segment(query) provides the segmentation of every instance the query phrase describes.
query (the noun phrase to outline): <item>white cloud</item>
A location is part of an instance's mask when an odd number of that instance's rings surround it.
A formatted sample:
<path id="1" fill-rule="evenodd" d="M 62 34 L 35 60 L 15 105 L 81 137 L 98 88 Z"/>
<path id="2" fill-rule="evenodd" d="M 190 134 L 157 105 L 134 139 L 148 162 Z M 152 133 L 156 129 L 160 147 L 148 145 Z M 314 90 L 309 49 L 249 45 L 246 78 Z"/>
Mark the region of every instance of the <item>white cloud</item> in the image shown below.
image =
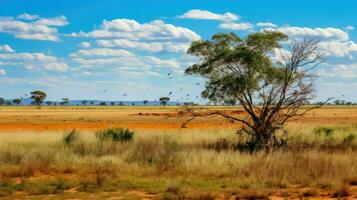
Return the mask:
<path id="1" fill-rule="evenodd" d="M 128 70 L 129 69 L 136 68 L 140 69 L 157 68 L 166 67 L 174 69 L 176 69 L 180 68 L 180 64 L 177 60 L 173 59 L 163 59 L 152 56 L 138 56 L 134 55 L 136 56 L 123 56 L 111 57 L 109 58 L 104 56 L 100 57 L 82 58 L 84 57 L 73 57 L 73 61 L 77 63 L 81 66 L 92 66 L 97 67 L 110 66 L 115 68 L 116 66 L 120 66 L 120 69 Z"/>
<path id="2" fill-rule="evenodd" d="M 327 55 L 325 56 L 331 56 L 344 57 L 346 56 L 351 58 L 351 53 L 356 52 L 357 52 L 357 44 L 352 41 L 321 41 L 319 45 L 320 49 Z"/>
<path id="3" fill-rule="evenodd" d="M 223 29 L 234 30 L 248 30 L 253 28 L 253 25 L 250 23 L 236 23 L 230 22 L 226 22 L 221 24 L 220 23 L 219 28 Z"/>
<path id="4" fill-rule="evenodd" d="M 32 53 L 24 52 L 22 53 L 0 53 L 0 63 L 2 62 L 7 63 L 11 63 L 11 65 L 18 66 L 22 66 L 26 69 L 31 71 L 44 69 L 46 70 L 53 71 L 66 72 L 69 66 L 58 58 L 54 56 L 47 55 L 42 53 Z"/>
<path id="5" fill-rule="evenodd" d="M 6 52 L 11 53 L 15 52 L 9 45 L 5 44 L 4 45 L 0 45 L 0 51 L 2 51 Z"/>
<path id="6" fill-rule="evenodd" d="M 29 53 L 25 52 L 27 53 L 13 53 L 9 54 L 9 53 L 4 54 L 0 54 L 0 60 L 27 60 L 27 61 L 31 60 L 45 62 L 52 62 L 57 60 L 57 58 L 53 56 L 46 55 L 42 53 Z"/>
<path id="7" fill-rule="evenodd" d="M 167 52 L 182 53 L 186 52 L 190 45 L 190 43 L 184 43 L 164 42 L 149 42 L 133 41 L 125 39 L 116 39 L 112 40 L 99 40 L 97 41 L 97 45 L 104 47 L 110 47 L 110 48 L 114 47 L 118 47 L 127 49 L 142 50 L 152 52 L 158 52 L 165 51 Z"/>
<path id="8" fill-rule="evenodd" d="M 7 72 L 3 69 L 0 69 L 0 75 L 5 75 L 6 73 Z"/>
<path id="9" fill-rule="evenodd" d="M 83 42 L 79 44 L 78 47 L 83 48 L 88 48 L 92 45 L 88 42 Z"/>
<path id="10" fill-rule="evenodd" d="M 348 33 L 340 29 L 336 28 L 329 27 L 327 28 L 319 28 L 299 27 L 294 27 L 286 26 L 288 27 L 272 28 L 267 28 L 262 30 L 275 31 L 279 31 L 284 33 L 291 37 L 315 37 L 323 39 L 331 39 L 345 41 L 349 39 L 349 37 Z"/>
<path id="11" fill-rule="evenodd" d="M 256 24 L 257 26 L 262 27 L 277 27 L 277 25 L 270 22 L 260 22 Z"/>
<path id="12" fill-rule="evenodd" d="M 11 34 L 18 38 L 24 39 L 39 40 L 55 41 L 59 41 L 58 29 L 52 26 L 63 26 L 68 24 L 66 17 L 62 16 L 57 17 L 53 18 L 42 18 L 26 14 L 18 16 L 19 19 L 27 19 L 25 20 L 34 19 L 38 19 L 35 21 L 23 21 L 17 20 L 11 17 L 0 17 L 0 32 Z"/>
<path id="13" fill-rule="evenodd" d="M 52 71 L 66 72 L 68 69 L 68 65 L 65 63 L 61 63 L 62 62 L 58 63 L 54 63 L 44 64 L 44 69 Z"/>
<path id="14" fill-rule="evenodd" d="M 355 28 L 352 26 L 350 25 L 345 28 L 347 31 L 353 31 Z"/>
<path id="15" fill-rule="evenodd" d="M 19 19 L 26 20 L 31 20 L 29 21 L 41 18 L 37 15 L 33 15 L 26 13 L 24 13 L 16 17 Z"/>
<path id="16" fill-rule="evenodd" d="M 130 56 L 134 56 L 134 54 L 128 51 L 122 49 L 118 49 L 100 48 L 95 48 L 97 49 L 79 50 L 78 52 L 74 53 L 71 54 L 71 57 L 89 56 L 101 56 L 105 57 L 110 56 L 121 56 L 125 57 Z"/>
<path id="17" fill-rule="evenodd" d="M 357 64 L 338 64 L 336 65 L 332 65 L 328 66 L 331 68 L 329 70 L 325 69 L 320 70 L 318 73 L 321 77 L 333 78 L 337 77 L 348 78 L 356 78 L 357 76 Z"/>
<path id="18" fill-rule="evenodd" d="M 57 17 L 51 18 L 42 18 L 34 22 L 36 24 L 48 26 L 65 26 L 69 24 L 69 23 L 66 17 L 62 15 Z"/>
<path id="19" fill-rule="evenodd" d="M 100 29 L 97 29 L 90 32 L 85 32 L 73 33 L 67 36 L 78 37 L 101 38 L 119 38 L 132 40 L 136 41 L 143 40 L 153 40 L 170 41 L 185 42 L 189 42 L 200 39 L 199 35 L 189 29 L 172 25 L 173 24 L 166 24 L 161 20 L 157 20 L 147 23 L 141 24 L 134 20 L 126 19 L 116 19 L 111 21 L 104 20 L 102 24 Z"/>
<path id="20" fill-rule="evenodd" d="M 195 9 L 187 12 L 180 16 L 178 16 L 178 18 L 189 19 L 195 19 L 210 20 L 229 21 L 234 21 L 239 19 L 240 18 L 239 16 L 229 12 L 227 12 L 223 14 L 218 14 L 205 10 L 201 10 Z"/>

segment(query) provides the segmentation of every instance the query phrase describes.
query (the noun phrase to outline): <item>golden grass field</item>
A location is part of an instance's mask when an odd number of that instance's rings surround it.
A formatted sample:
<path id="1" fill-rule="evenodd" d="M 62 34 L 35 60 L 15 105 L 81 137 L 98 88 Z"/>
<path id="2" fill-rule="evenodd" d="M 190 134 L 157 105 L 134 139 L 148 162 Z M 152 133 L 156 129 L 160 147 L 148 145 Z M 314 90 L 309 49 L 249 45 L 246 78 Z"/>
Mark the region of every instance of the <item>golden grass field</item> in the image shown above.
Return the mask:
<path id="1" fill-rule="evenodd" d="M 198 118 L 183 129 L 179 127 L 188 118 L 178 116 L 179 107 L 71 107 L 20 107 L 0 107 L 0 197 L 6 199 L 311 199 L 357 199 L 357 139 L 347 139 L 357 136 L 357 107 L 325 107 L 308 113 L 305 117 L 293 120 L 287 126 L 290 135 L 289 148 L 268 152 L 261 152 L 250 154 L 228 148 L 240 139 L 234 132 L 241 124 L 229 122 L 219 117 Z M 98 141 L 94 133 L 99 130 L 114 127 L 128 128 L 135 132 L 133 142 L 121 143 L 110 141 Z M 80 132 L 78 138 L 68 146 L 63 143 L 64 135 L 74 129 Z M 333 132 L 326 134 L 315 134 L 318 127 L 329 127 Z M 201 107 L 202 110 L 211 109 L 242 110 L 238 107 Z"/>

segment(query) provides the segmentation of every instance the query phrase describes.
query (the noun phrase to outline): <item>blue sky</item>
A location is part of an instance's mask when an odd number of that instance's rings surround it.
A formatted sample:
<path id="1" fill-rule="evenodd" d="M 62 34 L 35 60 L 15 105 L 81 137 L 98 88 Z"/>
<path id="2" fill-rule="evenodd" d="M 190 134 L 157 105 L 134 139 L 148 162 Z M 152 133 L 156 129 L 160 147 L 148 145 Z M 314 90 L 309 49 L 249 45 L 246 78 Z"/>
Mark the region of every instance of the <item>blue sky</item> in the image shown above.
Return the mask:
<path id="1" fill-rule="evenodd" d="M 199 97 L 204 80 L 183 75 L 183 69 L 198 60 L 184 53 L 192 40 L 206 39 L 218 32 L 234 32 L 243 37 L 249 33 L 266 29 L 279 30 L 294 38 L 311 37 L 319 37 L 321 41 L 321 49 L 326 55 L 326 62 L 315 71 L 319 76 L 317 83 L 317 100 L 333 96 L 339 99 L 357 101 L 357 34 L 355 28 L 357 28 L 357 1 L 351 0 L 331 1 L 282 1 L 197 0 L 145 0 L 120 1 L 116 0 L 95 1 L 91 0 L 72 1 L 24 0 L 0 0 L 0 96 L 7 98 L 23 97 L 32 90 L 39 89 L 46 91 L 49 99 L 54 100 L 66 97 L 73 99 L 134 100 L 150 99 L 155 100 L 160 96 L 166 96 L 172 91 L 171 99 L 185 101 L 202 101 Z"/>

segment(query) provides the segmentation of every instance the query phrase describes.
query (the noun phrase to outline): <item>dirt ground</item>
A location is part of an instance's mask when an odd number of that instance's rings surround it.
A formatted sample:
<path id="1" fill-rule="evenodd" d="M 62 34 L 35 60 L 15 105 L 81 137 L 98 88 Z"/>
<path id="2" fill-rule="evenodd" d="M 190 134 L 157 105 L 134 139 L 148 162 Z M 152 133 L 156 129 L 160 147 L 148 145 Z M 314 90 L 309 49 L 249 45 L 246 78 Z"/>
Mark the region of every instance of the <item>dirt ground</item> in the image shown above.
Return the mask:
<path id="1" fill-rule="evenodd" d="M 188 117 L 177 116 L 180 109 L 180 107 L 83 107 L 44 107 L 40 108 L 23 106 L 25 107 L 0 107 L 0 132 L 23 131 L 22 130 L 39 132 L 44 131 L 60 131 L 72 129 L 85 130 L 96 130 L 111 127 L 123 127 L 135 129 L 177 129 L 181 127 L 182 123 L 188 119 Z M 321 125 L 328 124 L 346 124 L 357 123 L 357 107 L 326 107 L 312 111 L 301 118 L 296 119 L 290 123 L 290 125 L 315 124 Z M 216 128 L 239 127 L 240 123 L 232 123 L 220 117 L 210 116 L 212 117 L 197 118 L 188 125 L 188 128 Z M 225 110 L 236 115 L 244 115 L 241 107 L 231 107 Z M 220 109 L 222 110 L 225 108 L 220 108 L 204 107 L 204 110 Z"/>

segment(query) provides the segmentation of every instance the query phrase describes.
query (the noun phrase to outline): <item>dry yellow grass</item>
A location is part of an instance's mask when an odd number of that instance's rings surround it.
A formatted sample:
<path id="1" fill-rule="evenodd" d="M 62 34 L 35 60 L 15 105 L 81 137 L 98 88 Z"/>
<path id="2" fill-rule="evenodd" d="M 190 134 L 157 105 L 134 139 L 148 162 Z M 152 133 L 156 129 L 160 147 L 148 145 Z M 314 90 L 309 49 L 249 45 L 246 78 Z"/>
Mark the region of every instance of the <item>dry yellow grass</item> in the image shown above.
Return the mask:
<path id="1" fill-rule="evenodd" d="M 136 115 L 140 113 L 160 113 L 175 112 L 176 108 L 98 108 L 94 109 L 73 107 L 65 108 L 44 108 L 40 110 L 32 108 L 15 108 L 2 107 L 0 114 L 0 186 L 0 194 L 8 198 L 24 198 L 28 195 L 38 195 L 57 194 L 56 198 L 88 198 L 91 194 L 98 198 L 107 198 L 119 195 L 129 199 L 152 198 L 176 199 L 181 197 L 190 198 L 218 198 L 233 196 L 240 198 L 269 198 L 287 197 L 292 198 L 348 196 L 352 198 L 356 198 L 357 165 L 357 140 L 345 141 L 349 135 L 356 135 L 357 125 L 353 120 L 357 115 L 354 108 L 330 108 L 318 110 L 304 118 L 289 124 L 288 129 L 291 134 L 289 149 L 251 154 L 237 151 L 231 148 L 217 149 L 217 144 L 224 139 L 228 146 L 235 144 L 239 139 L 235 133 L 235 127 L 221 119 L 215 118 L 201 119 L 197 122 L 201 127 L 182 129 L 163 126 L 167 123 L 179 125 L 182 119 L 175 117 Z M 63 136 L 65 129 L 78 128 L 78 118 L 85 120 L 100 120 L 97 124 L 107 124 L 106 120 L 115 121 L 107 127 L 136 124 L 134 142 L 122 143 L 107 141 L 100 143 L 93 133 L 95 129 L 82 128 L 78 139 L 69 146 L 64 145 Z M 59 124 L 66 128 L 41 130 L 31 127 L 21 126 L 21 129 L 7 129 L 7 124 L 34 124 L 38 126 L 49 126 Z M 332 134 L 316 134 L 316 127 L 327 127 L 333 130 Z M 36 198 L 47 198 L 48 196 L 36 196 Z M 213 122 L 220 125 L 208 126 Z M 158 125 L 149 127 L 146 123 Z"/>

